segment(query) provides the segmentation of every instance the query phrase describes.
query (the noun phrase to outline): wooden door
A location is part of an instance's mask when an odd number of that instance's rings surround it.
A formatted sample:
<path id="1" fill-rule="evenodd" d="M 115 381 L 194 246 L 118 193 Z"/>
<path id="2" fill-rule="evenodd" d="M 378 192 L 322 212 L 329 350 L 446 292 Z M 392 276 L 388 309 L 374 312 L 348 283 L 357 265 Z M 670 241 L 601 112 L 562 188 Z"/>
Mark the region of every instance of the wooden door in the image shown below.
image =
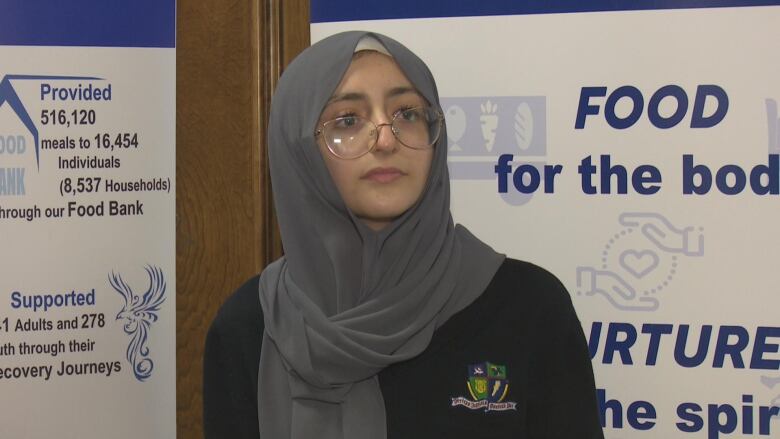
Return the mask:
<path id="1" fill-rule="evenodd" d="M 202 438 L 202 356 L 207 329 L 220 305 L 233 290 L 282 254 L 281 243 L 273 213 L 266 152 L 266 127 L 272 92 L 283 67 L 309 44 L 309 0 L 251 0 L 207 1 L 179 0 L 177 7 L 177 189 L 177 237 L 176 262 L 177 278 L 177 438 Z"/>

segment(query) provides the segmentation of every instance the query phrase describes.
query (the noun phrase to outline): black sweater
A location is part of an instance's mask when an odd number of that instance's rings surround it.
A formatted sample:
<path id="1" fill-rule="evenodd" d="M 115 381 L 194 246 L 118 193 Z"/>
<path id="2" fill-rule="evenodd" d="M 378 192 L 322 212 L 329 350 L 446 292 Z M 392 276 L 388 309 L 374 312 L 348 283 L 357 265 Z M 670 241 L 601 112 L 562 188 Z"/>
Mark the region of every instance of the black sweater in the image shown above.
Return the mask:
<path id="1" fill-rule="evenodd" d="M 507 259 L 479 298 L 436 330 L 428 348 L 416 358 L 389 366 L 378 374 L 386 409 L 388 439 L 442 438 L 593 439 L 603 437 L 598 415 L 593 375 L 584 335 L 566 289 L 553 275 L 529 263 Z M 258 438 L 257 381 L 263 329 L 263 318 L 258 296 L 258 279 L 258 275 L 239 288 L 221 308 L 208 333 L 204 363 L 204 426 L 207 439 Z"/>

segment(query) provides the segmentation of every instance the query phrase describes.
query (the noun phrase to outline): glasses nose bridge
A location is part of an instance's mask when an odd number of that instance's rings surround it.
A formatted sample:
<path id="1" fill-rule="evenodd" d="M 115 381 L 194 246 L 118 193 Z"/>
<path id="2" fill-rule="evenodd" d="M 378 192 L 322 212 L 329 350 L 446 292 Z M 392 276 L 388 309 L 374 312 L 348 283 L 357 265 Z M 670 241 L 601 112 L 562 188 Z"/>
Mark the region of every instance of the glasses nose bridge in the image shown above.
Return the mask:
<path id="1" fill-rule="evenodd" d="M 373 144 L 371 149 L 377 147 L 380 142 L 381 129 L 386 126 L 390 127 L 391 134 L 393 138 L 393 141 L 397 140 L 397 136 L 398 132 L 397 127 L 393 125 L 394 120 L 392 121 L 378 124 L 374 124 L 375 127 L 373 131 Z"/>
<path id="2" fill-rule="evenodd" d="M 394 120 L 393 121 L 384 123 L 377 124 L 373 124 L 375 125 L 375 131 L 378 137 L 379 132 L 382 127 L 389 126 L 391 130 L 392 133 L 395 134 L 397 129 L 393 124 Z"/>

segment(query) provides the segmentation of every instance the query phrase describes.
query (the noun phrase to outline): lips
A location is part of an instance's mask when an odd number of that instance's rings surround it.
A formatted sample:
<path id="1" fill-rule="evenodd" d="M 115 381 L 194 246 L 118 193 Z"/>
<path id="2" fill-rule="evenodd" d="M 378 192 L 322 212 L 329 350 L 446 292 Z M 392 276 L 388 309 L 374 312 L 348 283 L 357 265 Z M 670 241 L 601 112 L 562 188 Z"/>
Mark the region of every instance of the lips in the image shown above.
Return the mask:
<path id="1" fill-rule="evenodd" d="M 402 171 L 393 167 L 378 167 L 372 169 L 363 175 L 361 178 L 362 179 L 368 180 L 379 183 L 389 183 L 407 174 Z"/>

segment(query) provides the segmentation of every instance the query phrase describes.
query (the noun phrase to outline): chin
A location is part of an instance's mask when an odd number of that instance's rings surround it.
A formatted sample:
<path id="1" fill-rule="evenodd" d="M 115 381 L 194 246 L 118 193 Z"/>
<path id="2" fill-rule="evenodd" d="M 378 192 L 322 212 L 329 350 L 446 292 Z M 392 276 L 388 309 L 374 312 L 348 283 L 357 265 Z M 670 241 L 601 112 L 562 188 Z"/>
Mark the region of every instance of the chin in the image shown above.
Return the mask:
<path id="1" fill-rule="evenodd" d="M 362 212 L 356 212 L 356 215 L 361 218 L 374 222 L 380 222 L 387 223 L 391 222 L 402 215 L 411 206 L 402 205 L 404 206 L 395 206 L 381 205 L 365 206 L 368 208 L 360 210 Z"/>

